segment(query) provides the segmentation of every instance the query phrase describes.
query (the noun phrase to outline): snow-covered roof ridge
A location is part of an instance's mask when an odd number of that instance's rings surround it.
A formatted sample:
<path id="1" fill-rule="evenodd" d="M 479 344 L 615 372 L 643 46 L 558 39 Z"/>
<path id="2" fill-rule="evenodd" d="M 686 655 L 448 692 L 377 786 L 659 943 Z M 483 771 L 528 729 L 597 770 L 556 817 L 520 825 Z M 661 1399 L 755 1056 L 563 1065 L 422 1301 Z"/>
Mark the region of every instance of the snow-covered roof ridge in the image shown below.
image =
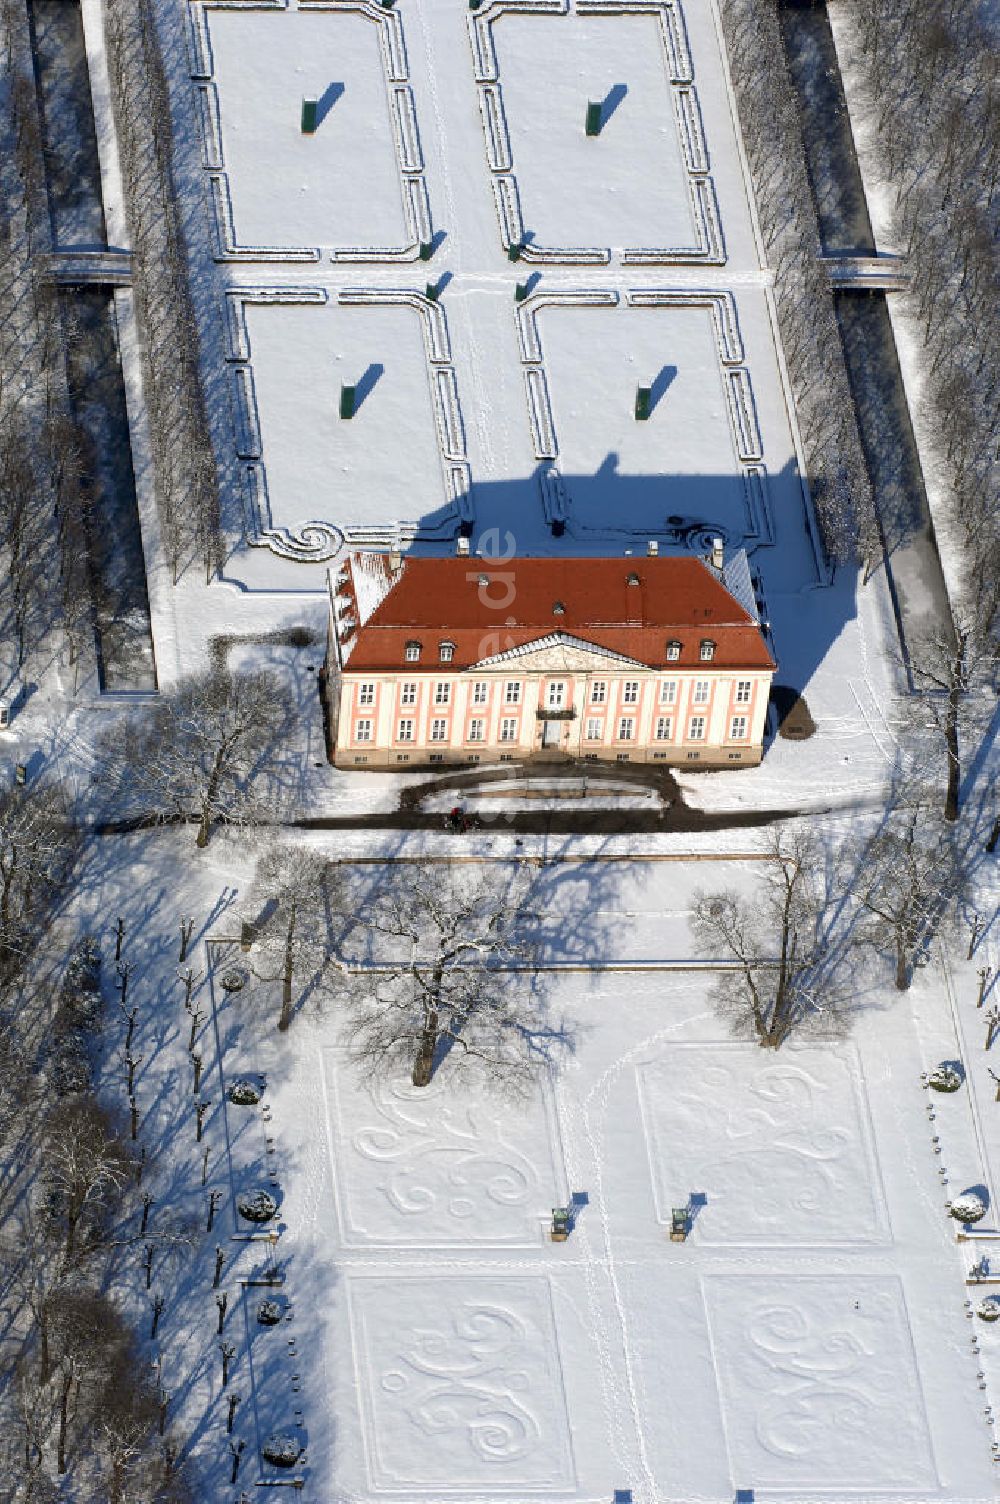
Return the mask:
<path id="1" fill-rule="evenodd" d="M 760 619 L 748 557 L 745 548 L 739 548 L 725 561 L 722 572 L 722 581 L 728 591 L 757 623 Z"/>

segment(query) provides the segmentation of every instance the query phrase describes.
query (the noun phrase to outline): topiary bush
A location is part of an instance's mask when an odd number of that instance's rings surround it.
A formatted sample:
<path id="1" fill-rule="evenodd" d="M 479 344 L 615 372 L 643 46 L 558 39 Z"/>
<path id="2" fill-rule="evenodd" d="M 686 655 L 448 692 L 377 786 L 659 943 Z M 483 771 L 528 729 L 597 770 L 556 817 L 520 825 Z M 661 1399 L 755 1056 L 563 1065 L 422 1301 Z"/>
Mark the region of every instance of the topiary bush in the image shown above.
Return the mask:
<path id="1" fill-rule="evenodd" d="M 262 1092 L 259 1086 L 251 1080 L 243 1079 L 235 1081 L 229 1088 L 227 1094 L 230 1101 L 237 1105 L 256 1105 L 261 1099 Z"/>
<path id="2" fill-rule="evenodd" d="M 976 1313 L 980 1319 L 989 1322 L 997 1321 L 1000 1317 L 1000 1296 L 988 1296 L 978 1305 Z"/>
<path id="3" fill-rule="evenodd" d="M 262 1449 L 262 1455 L 267 1462 L 279 1467 L 291 1467 L 297 1463 L 302 1449 L 299 1439 L 291 1433 L 278 1432 L 272 1434 L 265 1443 Z"/>
<path id="4" fill-rule="evenodd" d="M 944 1093 L 951 1093 L 959 1090 L 963 1083 L 963 1077 L 960 1071 L 949 1063 L 943 1062 L 927 1075 L 927 1085 L 933 1090 Z"/>
<path id="5" fill-rule="evenodd" d="M 256 1315 L 257 1322 L 262 1326 L 269 1327 L 279 1324 L 283 1316 L 283 1308 L 279 1302 L 271 1299 L 266 1299 L 258 1305 Z"/>
<path id="6" fill-rule="evenodd" d="M 258 1189 L 241 1195 L 237 1198 L 237 1207 L 240 1215 L 247 1220 L 256 1223 L 263 1223 L 272 1219 L 277 1211 L 277 1201 L 270 1193 L 262 1189 Z"/>
<path id="7" fill-rule="evenodd" d="M 951 1216 L 964 1224 L 972 1224 L 982 1219 L 986 1212 L 986 1203 L 981 1196 L 974 1192 L 966 1192 L 951 1201 L 948 1209 Z"/>

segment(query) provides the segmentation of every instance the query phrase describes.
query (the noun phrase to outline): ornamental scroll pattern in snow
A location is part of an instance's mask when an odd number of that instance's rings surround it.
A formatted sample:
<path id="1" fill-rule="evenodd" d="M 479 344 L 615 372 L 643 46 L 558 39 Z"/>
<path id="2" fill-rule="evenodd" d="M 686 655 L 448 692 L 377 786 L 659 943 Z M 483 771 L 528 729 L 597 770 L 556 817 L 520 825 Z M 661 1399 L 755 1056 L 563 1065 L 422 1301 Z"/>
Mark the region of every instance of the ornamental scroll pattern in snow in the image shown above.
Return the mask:
<path id="1" fill-rule="evenodd" d="M 704 1283 L 733 1476 L 752 1477 L 760 1488 L 916 1489 L 936 1486 L 937 1480 L 902 1288 L 896 1277 L 832 1275 L 825 1277 L 709 1277 Z"/>
<path id="2" fill-rule="evenodd" d="M 356 1278 L 351 1285 L 351 1301 L 360 1383 L 366 1390 L 365 1442 L 371 1483 L 376 1487 L 473 1488 L 487 1492 L 520 1488 L 548 1491 L 572 1486 L 575 1478 L 548 1281 L 538 1278 L 479 1279 L 451 1276 L 440 1278 Z"/>
<path id="3" fill-rule="evenodd" d="M 404 1077 L 379 1082 L 369 1091 L 330 1055 L 327 1059 L 327 1082 L 336 1101 L 337 1140 L 334 1158 L 344 1237 L 348 1245 L 435 1246 L 472 1243 L 499 1246 L 537 1246 L 541 1225 L 552 1205 L 566 1197 L 564 1179 L 555 1149 L 556 1135 L 547 1094 L 541 1087 L 515 1116 L 490 1099 L 466 1097 L 437 1082 L 418 1090 Z"/>

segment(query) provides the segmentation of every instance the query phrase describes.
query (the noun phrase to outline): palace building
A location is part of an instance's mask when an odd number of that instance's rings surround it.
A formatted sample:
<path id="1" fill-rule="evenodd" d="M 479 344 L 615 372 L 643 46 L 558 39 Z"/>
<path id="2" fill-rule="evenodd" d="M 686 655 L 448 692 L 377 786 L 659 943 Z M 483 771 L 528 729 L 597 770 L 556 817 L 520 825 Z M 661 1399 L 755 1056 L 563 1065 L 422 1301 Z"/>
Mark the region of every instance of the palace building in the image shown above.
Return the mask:
<path id="1" fill-rule="evenodd" d="M 760 617 L 746 554 L 741 550 L 726 558 L 718 541 L 712 557 L 646 557 L 516 558 L 500 561 L 462 553 L 455 557 L 409 557 L 394 553 L 354 553 L 331 575 L 326 687 L 331 754 L 337 767 L 387 769 L 442 763 L 476 764 L 555 758 L 714 766 L 759 764 L 774 665 Z"/>

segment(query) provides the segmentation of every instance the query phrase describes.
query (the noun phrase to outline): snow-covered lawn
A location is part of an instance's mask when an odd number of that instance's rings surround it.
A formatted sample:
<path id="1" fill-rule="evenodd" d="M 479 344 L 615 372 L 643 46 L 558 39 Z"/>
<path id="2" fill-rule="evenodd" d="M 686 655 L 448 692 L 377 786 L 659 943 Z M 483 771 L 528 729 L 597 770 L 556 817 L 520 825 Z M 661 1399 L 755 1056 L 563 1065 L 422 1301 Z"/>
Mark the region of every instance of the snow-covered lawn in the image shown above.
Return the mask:
<path id="1" fill-rule="evenodd" d="M 346 528 L 355 525 L 390 527 L 397 520 L 416 519 L 439 510 L 446 500 L 422 333 L 418 316 L 408 307 L 339 304 L 332 299 L 329 303 L 289 306 L 248 305 L 245 310 L 252 353 L 256 404 L 267 471 L 270 512 L 275 525 L 293 527 L 312 517 L 324 517 Z M 360 401 L 351 420 L 339 416 L 341 384 L 358 387 Z"/>
<path id="2" fill-rule="evenodd" d="M 242 12 L 212 9 L 207 18 L 218 97 L 223 159 L 228 177 L 237 243 L 251 247 L 314 248 L 403 245 L 408 238 L 377 27 L 359 13 L 299 10 Z M 319 100 L 319 124 L 312 135 L 301 132 L 302 98 Z"/>
<path id="3" fill-rule="evenodd" d="M 658 20 L 654 13 L 624 18 L 572 15 L 512 15 L 500 17 L 493 29 L 504 108 L 526 230 L 543 247 L 696 247 L 696 232 Z M 590 101 L 604 104 L 602 132 L 589 138 L 584 131 L 586 108 Z"/>

